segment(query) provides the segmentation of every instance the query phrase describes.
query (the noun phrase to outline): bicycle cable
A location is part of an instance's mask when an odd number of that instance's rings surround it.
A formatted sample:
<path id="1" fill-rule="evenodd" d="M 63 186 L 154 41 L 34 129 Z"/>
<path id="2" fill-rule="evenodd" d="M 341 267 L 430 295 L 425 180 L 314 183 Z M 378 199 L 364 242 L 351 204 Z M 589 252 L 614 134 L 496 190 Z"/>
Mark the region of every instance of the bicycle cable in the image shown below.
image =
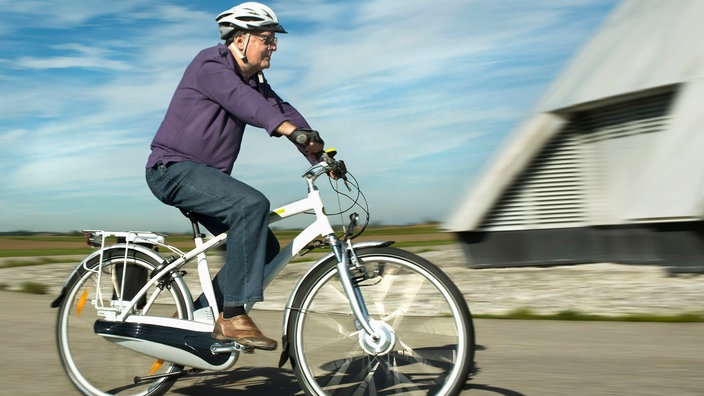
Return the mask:
<path id="1" fill-rule="evenodd" d="M 348 177 L 343 181 L 349 191 L 357 190 L 355 196 L 345 193 L 339 186 L 340 179 L 335 179 L 335 184 L 332 177 L 328 179 L 330 185 L 333 192 L 337 194 L 339 212 L 327 214 L 330 216 L 340 216 L 343 229 L 342 233 L 337 237 L 341 239 L 353 239 L 359 236 L 365 231 L 369 224 L 370 220 L 370 212 L 368 202 L 366 197 L 360 189 L 358 180 L 350 172 L 345 172 Z M 357 207 L 363 212 L 365 216 L 363 224 L 357 233 L 348 234 L 342 215 L 356 207 Z M 314 249 L 321 247 L 327 247 L 328 243 L 324 240 L 320 239 L 316 239 L 310 243 L 306 249 L 306 253 Z M 342 209 L 342 204 L 340 200 L 340 196 L 344 196 L 352 202 L 344 209 Z M 313 216 L 314 212 L 304 212 Z M 354 225 L 354 222 L 349 223 Z"/>
<path id="2" fill-rule="evenodd" d="M 350 186 L 351 185 L 356 192 L 356 196 L 353 197 L 342 190 L 339 186 L 340 180 L 336 179 L 334 184 L 332 178 L 328 179 L 332 189 L 337 195 L 339 212 L 330 214 L 330 215 L 335 216 L 339 215 L 343 226 L 343 236 L 347 234 L 346 238 L 353 239 L 362 234 L 366 229 L 370 220 L 370 213 L 367 199 L 359 187 L 359 183 L 352 173 L 347 172 L 346 174 L 349 178 L 345 177 L 343 181 L 349 192 L 354 191 Z M 358 232 L 350 234 L 344 229 L 344 221 L 342 214 L 350 211 L 357 206 L 365 215 L 364 223 Z M 350 200 L 350 205 L 344 209 L 342 209 L 342 204 L 340 200 L 340 196 L 343 196 Z"/>

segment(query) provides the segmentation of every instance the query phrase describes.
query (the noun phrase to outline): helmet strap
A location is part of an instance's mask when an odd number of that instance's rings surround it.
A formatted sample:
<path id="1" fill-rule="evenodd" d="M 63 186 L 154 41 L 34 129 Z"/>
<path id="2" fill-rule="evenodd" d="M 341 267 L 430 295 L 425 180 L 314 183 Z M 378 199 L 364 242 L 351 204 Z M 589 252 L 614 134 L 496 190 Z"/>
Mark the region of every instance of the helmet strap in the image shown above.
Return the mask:
<path id="1" fill-rule="evenodd" d="M 247 64 L 248 60 L 245 54 L 250 40 L 251 34 L 247 33 L 245 37 L 245 39 L 244 46 L 242 51 L 239 50 L 235 44 L 233 47 L 234 51 L 236 52 L 238 57 L 242 60 L 243 63 Z M 257 74 L 258 76 L 259 83 L 263 83 L 264 82 L 264 78 L 263 74 L 260 70 Z"/>
<path id="2" fill-rule="evenodd" d="M 250 37 L 250 33 L 246 33 L 245 39 L 244 46 L 242 51 L 239 50 L 235 44 L 234 49 L 237 54 L 244 64 L 248 63 L 248 60 L 246 56 L 246 51 L 249 43 Z"/>

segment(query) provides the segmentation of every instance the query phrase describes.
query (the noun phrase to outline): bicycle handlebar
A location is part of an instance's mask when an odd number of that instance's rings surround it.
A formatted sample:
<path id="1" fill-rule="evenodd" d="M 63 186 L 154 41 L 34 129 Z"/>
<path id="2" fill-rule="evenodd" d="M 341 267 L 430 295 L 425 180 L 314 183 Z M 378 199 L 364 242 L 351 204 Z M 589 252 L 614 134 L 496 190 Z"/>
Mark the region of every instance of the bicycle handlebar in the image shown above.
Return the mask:
<path id="1" fill-rule="evenodd" d="M 346 180 L 347 170 L 344 161 L 334 159 L 337 152 L 334 148 L 330 148 L 322 153 L 320 157 L 320 162 L 309 169 L 305 175 L 312 175 L 315 179 L 326 172 L 331 177 L 335 179 L 341 179 Z"/>
<path id="2" fill-rule="evenodd" d="M 335 162 L 334 158 L 337 154 L 337 150 L 333 148 L 330 148 L 321 153 L 321 159 L 320 157 L 321 162 L 324 162 L 329 165 L 334 163 Z"/>

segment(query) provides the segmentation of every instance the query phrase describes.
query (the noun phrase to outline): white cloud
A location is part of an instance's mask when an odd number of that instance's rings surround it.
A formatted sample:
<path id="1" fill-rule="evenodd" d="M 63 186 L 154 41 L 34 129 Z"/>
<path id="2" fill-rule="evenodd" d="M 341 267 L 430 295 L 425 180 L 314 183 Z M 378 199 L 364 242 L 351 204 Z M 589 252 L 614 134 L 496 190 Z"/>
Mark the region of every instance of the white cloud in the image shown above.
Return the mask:
<path id="1" fill-rule="evenodd" d="M 335 146 L 373 198 L 383 221 L 415 221 L 434 217 L 458 197 L 457 182 L 470 179 L 488 153 L 480 147 L 493 147 L 527 111 L 556 72 L 603 15 L 603 11 L 577 17 L 568 15 L 578 7 L 595 7 L 591 1 L 540 1 L 525 3 L 506 1 L 374 1 L 346 2 L 307 0 L 294 4 L 282 1 L 271 4 L 291 34 L 284 35 L 267 76 L 276 91 L 302 111 L 330 145 Z M 142 177 L 149 144 L 185 66 L 199 50 L 218 42 L 214 14 L 232 5 L 224 1 L 205 5 L 131 1 L 87 4 L 84 0 L 0 2 L 4 11 L 13 16 L 0 30 L 0 43 L 12 43 L 0 52 L 0 73 L 4 88 L 0 95 L 0 116 L 6 125 L 0 134 L 6 182 L 0 189 L 0 213 L 13 203 L 7 197 L 42 196 L 41 200 L 25 201 L 26 207 L 42 219 L 35 227 L 59 229 L 99 214 L 101 202 L 124 215 L 109 221 L 142 225 L 148 216 L 133 205 L 163 214 L 172 212 L 149 194 Z M 268 138 L 264 132 L 250 127 L 235 172 L 264 190 L 276 204 L 303 194 L 299 176 L 307 164 L 287 140 Z M 45 47 L 37 46 L 24 37 L 29 19 L 53 34 Z M 2 218 L 0 230 L 21 228 L 18 218 Z M 47 209 L 53 195 L 65 207 L 61 215 Z M 413 196 L 402 212 L 389 191 L 400 196 Z M 181 223 L 176 215 L 176 221 L 159 219 L 161 227 Z M 36 12 L 50 6 L 53 15 Z M 86 202 L 80 209 L 66 202 Z"/>
<path id="2" fill-rule="evenodd" d="M 27 57 L 20 57 L 13 64 L 14 68 L 25 69 L 55 69 L 72 68 L 103 69 L 117 71 L 125 71 L 130 69 L 130 65 L 126 62 L 113 60 L 109 59 L 110 52 L 101 47 L 89 47 L 84 45 L 72 43 L 50 46 L 50 50 L 66 53 L 76 53 L 76 55 Z"/>
<path id="3" fill-rule="evenodd" d="M 112 61 L 91 57 L 76 57 L 60 56 L 49 58 L 39 58 L 23 57 L 18 59 L 17 63 L 17 67 L 28 69 L 52 69 L 75 68 L 98 69 L 105 69 L 118 71 L 130 69 L 125 62 Z"/>

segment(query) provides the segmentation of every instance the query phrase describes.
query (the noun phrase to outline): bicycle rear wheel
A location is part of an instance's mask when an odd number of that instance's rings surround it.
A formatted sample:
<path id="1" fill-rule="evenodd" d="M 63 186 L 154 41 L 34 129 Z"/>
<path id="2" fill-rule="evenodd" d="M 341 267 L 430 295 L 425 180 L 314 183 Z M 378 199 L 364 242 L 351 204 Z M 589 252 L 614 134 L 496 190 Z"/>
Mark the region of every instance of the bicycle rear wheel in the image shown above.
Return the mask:
<path id="1" fill-rule="evenodd" d="M 459 393 L 471 370 L 475 351 L 473 323 L 470 312 L 461 293 L 447 275 L 430 262 L 414 254 L 394 248 L 369 248 L 356 251 L 362 268 L 352 270 L 369 311 L 373 327 L 383 335 L 380 340 L 373 340 L 357 327 L 347 299 L 337 276 L 335 259 L 324 262 L 302 282 L 299 293 L 294 297 L 288 331 L 288 337 L 294 371 L 305 393 L 315 395 L 372 395 L 394 393 L 410 395 L 453 395 Z"/>
<path id="2" fill-rule="evenodd" d="M 129 300 L 145 283 L 150 273 L 158 264 L 150 257 L 138 251 L 126 251 L 122 248 L 115 250 L 105 250 L 102 265 L 97 257 L 80 269 L 67 287 L 66 295 L 59 309 L 56 328 L 57 345 L 62 364 L 71 381 L 85 395 L 125 395 L 148 396 L 163 395 L 173 384 L 175 377 L 163 377 L 152 380 L 135 383 L 135 376 L 156 375 L 180 371 L 183 367 L 150 357 L 119 346 L 94 333 L 94 322 L 103 318 L 99 313 L 99 308 L 119 305 L 120 298 Z M 135 315 L 172 317 L 176 311 L 181 318 L 186 316 L 185 300 L 179 287 L 153 287 L 139 305 Z M 155 293 L 159 294 L 154 303 L 145 308 L 145 304 Z"/>

